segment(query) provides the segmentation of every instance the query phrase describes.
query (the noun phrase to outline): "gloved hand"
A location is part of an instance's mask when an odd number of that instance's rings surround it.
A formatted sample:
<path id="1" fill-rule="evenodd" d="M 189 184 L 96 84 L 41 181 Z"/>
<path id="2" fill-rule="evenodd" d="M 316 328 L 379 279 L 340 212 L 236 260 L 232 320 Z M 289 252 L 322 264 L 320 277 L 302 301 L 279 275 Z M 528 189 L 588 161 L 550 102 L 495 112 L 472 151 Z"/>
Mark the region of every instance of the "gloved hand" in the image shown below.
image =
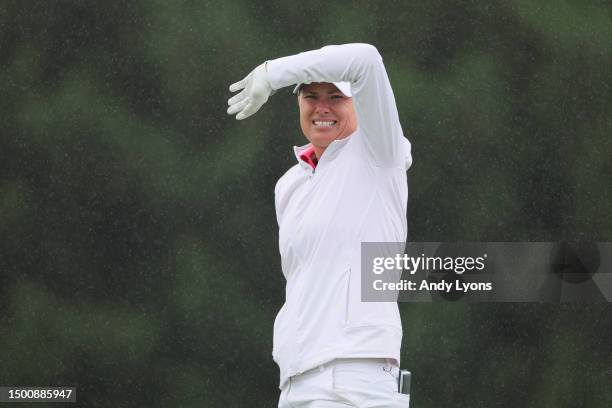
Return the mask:
<path id="1" fill-rule="evenodd" d="M 227 113 L 232 115 L 238 112 L 235 119 L 242 120 L 256 113 L 274 92 L 267 78 L 267 74 L 265 62 L 257 67 L 242 80 L 233 84 L 229 88 L 230 92 L 235 92 L 243 89 L 243 91 L 228 100 L 229 107 Z"/>

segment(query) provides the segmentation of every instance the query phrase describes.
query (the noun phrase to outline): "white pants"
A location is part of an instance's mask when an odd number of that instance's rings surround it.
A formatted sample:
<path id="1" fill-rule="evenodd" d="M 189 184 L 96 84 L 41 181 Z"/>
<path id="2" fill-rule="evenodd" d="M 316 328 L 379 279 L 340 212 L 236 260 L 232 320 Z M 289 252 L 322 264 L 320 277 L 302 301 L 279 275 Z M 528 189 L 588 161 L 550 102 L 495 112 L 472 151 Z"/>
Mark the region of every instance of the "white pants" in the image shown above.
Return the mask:
<path id="1" fill-rule="evenodd" d="M 385 359 L 354 358 L 356 359 L 338 359 L 297 376 L 291 377 L 281 391 L 278 408 L 285 408 L 354 407 L 362 408 L 409 408 L 409 395 L 397 393 L 397 381 L 400 369 Z"/>

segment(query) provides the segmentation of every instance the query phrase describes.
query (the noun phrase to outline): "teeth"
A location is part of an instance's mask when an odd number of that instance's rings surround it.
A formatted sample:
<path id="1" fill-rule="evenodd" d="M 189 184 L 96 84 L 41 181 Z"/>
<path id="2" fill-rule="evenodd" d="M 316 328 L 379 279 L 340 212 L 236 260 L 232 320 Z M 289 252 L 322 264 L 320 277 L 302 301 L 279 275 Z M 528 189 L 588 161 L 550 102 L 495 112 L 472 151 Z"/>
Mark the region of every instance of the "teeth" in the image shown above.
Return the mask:
<path id="1" fill-rule="evenodd" d="M 334 121 L 314 121 L 314 124 L 317 126 L 331 126 L 336 122 Z"/>

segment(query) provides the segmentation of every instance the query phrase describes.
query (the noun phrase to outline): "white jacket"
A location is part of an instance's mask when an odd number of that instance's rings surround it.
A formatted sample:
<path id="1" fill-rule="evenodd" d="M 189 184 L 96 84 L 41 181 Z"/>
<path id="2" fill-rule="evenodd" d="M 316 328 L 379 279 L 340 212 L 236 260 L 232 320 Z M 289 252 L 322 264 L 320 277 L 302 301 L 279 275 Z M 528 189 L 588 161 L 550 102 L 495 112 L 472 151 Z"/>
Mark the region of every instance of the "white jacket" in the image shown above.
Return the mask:
<path id="1" fill-rule="evenodd" d="M 365 44 L 334 45 L 267 62 L 268 78 L 274 89 L 301 83 L 349 81 L 358 120 L 358 129 L 348 138 L 333 141 L 324 152 L 315 170 L 299 158 L 299 153 L 311 146 L 294 147 L 298 162 L 281 177 L 275 188 L 275 201 L 279 232 L 279 244 L 283 273 L 286 279 L 286 301 L 276 318 L 274 326 L 273 356 L 280 369 L 280 388 L 291 377 L 337 358 L 374 357 L 395 359 L 399 364 L 402 329 L 397 302 L 361 302 L 361 277 L 360 254 L 361 242 L 405 242 L 407 235 L 406 207 L 408 194 L 406 172 L 411 163 L 410 143 L 403 135 L 392 90 L 380 55 L 375 47 Z"/>

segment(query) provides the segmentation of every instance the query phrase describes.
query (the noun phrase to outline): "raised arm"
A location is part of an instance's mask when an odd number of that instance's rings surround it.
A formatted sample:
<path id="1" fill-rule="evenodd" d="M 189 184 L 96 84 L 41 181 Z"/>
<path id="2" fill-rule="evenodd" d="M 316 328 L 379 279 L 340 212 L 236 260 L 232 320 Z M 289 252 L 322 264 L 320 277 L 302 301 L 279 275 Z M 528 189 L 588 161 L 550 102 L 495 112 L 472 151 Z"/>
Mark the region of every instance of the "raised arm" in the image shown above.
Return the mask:
<path id="1" fill-rule="evenodd" d="M 368 149 L 376 164 L 382 166 L 410 166 L 410 145 L 403 135 L 392 89 L 381 56 L 374 46 L 366 44 L 345 44 L 327 46 L 320 49 L 272 60 L 257 68 L 251 75 L 258 69 L 260 77 L 266 81 L 271 95 L 274 90 L 300 83 L 325 82 L 350 82 L 353 99 L 358 119 L 358 125 Z M 235 103 L 250 97 L 246 94 L 241 100 L 237 94 Z M 268 94 L 255 111 L 266 101 Z M 247 76 L 244 85 L 248 88 Z M 253 87 L 259 89 L 264 87 L 260 85 Z"/>

